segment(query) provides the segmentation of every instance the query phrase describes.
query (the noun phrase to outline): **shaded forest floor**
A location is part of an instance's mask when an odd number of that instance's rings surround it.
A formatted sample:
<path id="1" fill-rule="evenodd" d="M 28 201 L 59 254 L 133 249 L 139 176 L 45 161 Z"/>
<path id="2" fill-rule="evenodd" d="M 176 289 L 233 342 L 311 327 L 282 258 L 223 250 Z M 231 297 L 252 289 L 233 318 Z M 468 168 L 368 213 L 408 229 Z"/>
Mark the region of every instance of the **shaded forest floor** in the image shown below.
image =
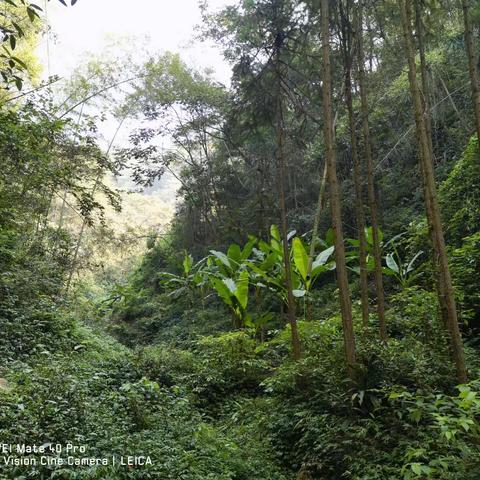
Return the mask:
<path id="1" fill-rule="evenodd" d="M 263 343 L 246 332 L 229 332 L 229 315 L 217 304 L 203 309 L 178 306 L 155 320 L 157 334 L 150 336 L 151 344 L 133 348 L 125 347 L 107 333 L 87 327 L 63 314 L 36 327 L 37 341 L 42 333 L 46 342 L 36 344 L 35 351 L 21 360 L 9 361 L 3 372 L 9 386 L 0 393 L 2 443 L 86 445 L 86 452 L 78 457 L 106 458 L 149 455 L 152 464 L 143 466 L 112 465 L 102 466 L 0 466 L 1 478 L 118 479 L 128 478 L 257 480 L 306 479 L 390 479 L 409 478 L 476 479 L 480 460 L 477 441 L 480 406 L 477 352 L 467 347 L 472 383 L 460 391 L 453 386 L 451 364 L 445 357 L 443 339 L 434 342 L 427 334 L 434 324 L 425 329 L 411 309 L 404 310 L 400 303 L 390 312 L 392 338 L 387 346 L 378 342 L 375 322 L 366 330 L 356 321 L 359 361 L 358 384 L 354 386 L 345 381 L 341 321 L 334 312 L 320 322 L 299 322 L 305 349 L 303 360 L 292 363 L 288 327 L 271 333 Z M 134 323 L 117 325 L 116 332 L 133 344 L 146 339 L 140 328 L 142 317 Z M 205 334 L 212 327 L 225 333 Z M 57 342 L 47 343 L 55 329 Z"/>

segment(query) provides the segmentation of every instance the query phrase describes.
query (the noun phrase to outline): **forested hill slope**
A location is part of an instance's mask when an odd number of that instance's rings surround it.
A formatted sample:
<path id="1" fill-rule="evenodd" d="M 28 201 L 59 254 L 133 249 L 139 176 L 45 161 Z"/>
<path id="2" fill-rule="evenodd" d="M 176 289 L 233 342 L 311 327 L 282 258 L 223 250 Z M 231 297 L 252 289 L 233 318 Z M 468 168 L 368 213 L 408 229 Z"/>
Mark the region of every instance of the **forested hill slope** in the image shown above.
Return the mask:
<path id="1" fill-rule="evenodd" d="M 480 26 L 477 5 L 403 0 L 382 2 L 267 0 L 241 0 L 214 12 L 203 2 L 199 36 L 218 45 L 234 71 L 228 88 L 170 53 L 152 54 L 146 61 L 128 53 L 87 62 L 69 79 L 54 79 L 27 90 L 36 70 L 23 53 L 45 19 L 39 5 L 8 0 L 0 19 L 5 55 L 0 57 L 0 355 L 0 479 L 289 480 L 477 480 L 480 475 L 480 193 L 480 102 L 476 37 Z M 122 175 L 149 192 L 165 174 L 179 183 L 177 208 L 167 229 L 163 223 L 169 212 L 145 195 L 116 190 L 111 178 Z M 101 147 L 99 129 L 105 119 L 116 127 L 107 150 Z M 129 145 L 114 143 L 129 118 L 138 128 L 128 132 Z M 148 206 L 136 217 L 131 210 Z"/>

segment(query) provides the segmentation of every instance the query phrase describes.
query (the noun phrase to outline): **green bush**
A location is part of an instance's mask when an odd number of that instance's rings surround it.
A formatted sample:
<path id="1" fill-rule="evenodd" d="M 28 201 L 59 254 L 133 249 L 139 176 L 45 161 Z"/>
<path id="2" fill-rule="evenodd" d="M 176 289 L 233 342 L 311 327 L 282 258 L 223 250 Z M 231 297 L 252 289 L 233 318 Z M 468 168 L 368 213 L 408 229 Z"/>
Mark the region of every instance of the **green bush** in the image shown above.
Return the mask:
<path id="1" fill-rule="evenodd" d="M 480 327 L 480 279 L 479 275 L 480 269 L 480 232 L 464 239 L 463 243 L 460 247 L 453 249 L 450 255 L 450 262 L 453 280 L 460 310 L 460 319 L 464 322 L 477 329 Z"/>
<path id="2" fill-rule="evenodd" d="M 459 246 L 464 238 L 480 231 L 480 168 L 478 143 L 475 135 L 471 139 L 464 153 L 440 188 L 439 197 L 445 222 L 447 239 Z"/>

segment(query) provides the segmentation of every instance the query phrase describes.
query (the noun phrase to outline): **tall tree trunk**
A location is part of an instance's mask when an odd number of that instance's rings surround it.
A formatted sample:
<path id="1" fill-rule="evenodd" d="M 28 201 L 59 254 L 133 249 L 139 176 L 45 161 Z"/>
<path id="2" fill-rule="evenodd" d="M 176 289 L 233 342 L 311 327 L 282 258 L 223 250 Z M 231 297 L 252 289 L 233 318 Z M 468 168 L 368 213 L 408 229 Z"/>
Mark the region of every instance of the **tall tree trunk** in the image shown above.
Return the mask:
<path id="1" fill-rule="evenodd" d="M 475 116 L 477 137 L 480 145 L 480 87 L 479 76 L 477 66 L 477 58 L 470 15 L 469 0 L 461 0 L 461 4 L 463 13 L 464 25 L 464 32 L 466 48 L 468 60 L 472 97 L 474 112 Z"/>
<path id="2" fill-rule="evenodd" d="M 365 230 L 365 215 L 363 201 L 363 196 L 362 177 L 358 152 L 356 128 L 356 121 L 353 107 L 352 90 L 352 66 L 353 62 L 352 53 L 352 31 L 350 21 L 348 17 L 350 4 L 347 5 L 347 12 L 345 13 L 340 1 L 341 17 L 342 45 L 345 74 L 345 98 L 347 106 L 351 145 L 351 152 L 353 164 L 353 175 L 355 194 L 355 208 L 357 224 L 359 245 L 360 290 L 361 296 L 362 322 L 366 326 L 369 322 L 369 307 L 368 284 L 367 264 L 366 260 L 367 254 Z"/>
<path id="3" fill-rule="evenodd" d="M 300 360 L 302 353 L 302 348 L 297 326 L 295 298 L 293 294 L 293 285 L 291 271 L 290 253 L 288 246 L 288 232 L 286 208 L 285 193 L 286 170 L 285 161 L 284 140 L 285 130 L 284 123 L 282 79 L 283 74 L 280 62 L 280 45 L 277 50 L 276 66 L 278 87 L 276 102 L 276 138 L 277 174 L 280 212 L 282 241 L 285 272 L 285 278 L 287 291 L 288 313 L 288 319 L 291 329 L 292 351 L 294 360 Z"/>
<path id="4" fill-rule="evenodd" d="M 467 379 L 467 374 L 462 341 L 458 324 L 457 313 L 445 244 L 437 196 L 433 164 L 424 109 L 421 94 L 417 80 L 417 69 L 415 61 L 415 54 L 412 30 L 412 11 L 411 0 L 398 0 L 401 17 L 406 54 L 408 62 L 410 88 L 414 109 L 414 113 L 420 152 L 421 169 L 424 177 L 424 188 L 426 196 L 426 211 L 428 220 L 432 227 L 434 240 L 433 245 L 434 251 L 438 265 L 438 283 L 441 297 L 440 302 L 446 306 L 448 316 L 447 325 L 449 332 L 452 353 L 456 368 L 458 381 L 464 383 Z"/>
<path id="5" fill-rule="evenodd" d="M 345 253 L 341 213 L 341 201 L 336 169 L 336 156 L 335 152 L 332 107 L 332 89 L 330 57 L 329 5 L 329 0 L 321 0 L 322 53 L 323 65 L 323 81 L 322 89 L 324 120 L 324 132 L 326 151 L 326 157 L 330 195 L 331 210 L 333 234 L 334 238 L 337 280 L 339 291 L 345 350 L 348 377 L 354 379 L 354 365 L 356 361 L 352 314 L 347 272 L 345 258 Z"/>
<path id="6" fill-rule="evenodd" d="M 319 191 L 311 239 L 308 258 L 307 271 L 307 277 L 310 277 L 312 270 L 315 253 L 316 241 L 318 237 L 318 231 L 322 212 L 325 206 L 325 196 L 327 177 L 327 163 L 325 160 Z M 311 305 L 310 298 L 306 297 L 306 319 L 310 321 L 312 316 L 311 311 Z"/>
<path id="7" fill-rule="evenodd" d="M 366 168 L 368 201 L 369 205 L 375 266 L 374 274 L 377 300 L 377 312 L 379 324 L 379 333 L 382 341 L 387 341 L 387 333 L 385 313 L 385 302 L 382 269 L 382 257 L 381 252 L 376 198 L 375 193 L 374 172 L 369 124 L 369 109 L 365 78 L 365 63 L 363 43 L 363 12 L 362 1 L 358 6 L 357 33 L 358 43 L 357 47 L 358 59 L 358 68 L 359 86 L 361 101 L 362 127 Z"/>
<path id="8" fill-rule="evenodd" d="M 64 294 L 67 295 L 70 288 L 73 277 L 76 270 L 78 257 L 84 234 L 87 222 L 84 217 L 81 227 L 75 248 L 74 255 L 72 260 L 72 264 L 66 284 Z M 107 158 L 109 154 L 117 136 L 121 128 L 129 113 L 128 110 L 120 121 L 108 146 L 107 150 L 105 154 Z M 95 179 L 91 194 L 93 199 L 101 181 L 104 174 L 104 169 L 99 167 L 98 173 Z"/>
<path id="9" fill-rule="evenodd" d="M 424 36 L 424 27 L 422 19 L 422 10 L 419 1 L 415 0 L 415 25 L 420 61 L 420 70 L 421 76 L 423 109 L 429 150 L 429 155 L 433 162 L 434 156 L 432 138 L 432 131 L 430 113 L 430 106 L 427 94 L 430 90 L 427 75 L 427 67 L 425 51 Z M 446 328 L 448 324 L 448 307 L 442 294 L 444 288 L 441 284 L 442 280 L 442 276 L 439 272 L 439 266 L 436 255 L 433 263 L 436 270 L 437 276 L 436 288 L 439 299 L 440 309 L 443 324 Z M 427 220 L 429 228 L 429 233 L 432 245 L 437 242 L 435 231 L 431 216 L 427 216 Z M 432 208 L 430 202 L 430 197 L 426 191 L 424 182 L 424 196 L 427 210 L 431 212 Z M 422 165 L 422 175 L 425 176 L 425 172 Z M 438 252 L 438 246 L 433 251 Z M 418 138 L 418 130 L 417 132 L 417 140 Z"/>
<path id="10" fill-rule="evenodd" d="M 315 247 L 316 241 L 318 237 L 318 231 L 320 222 L 321 214 L 325 206 L 325 196 L 327 176 L 328 169 L 327 168 L 327 162 L 325 161 L 320 185 L 315 214 L 313 227 L 312 232 L 307 269 L 307 276 L 311 275 L 314 256 L 315 254 Z"/>

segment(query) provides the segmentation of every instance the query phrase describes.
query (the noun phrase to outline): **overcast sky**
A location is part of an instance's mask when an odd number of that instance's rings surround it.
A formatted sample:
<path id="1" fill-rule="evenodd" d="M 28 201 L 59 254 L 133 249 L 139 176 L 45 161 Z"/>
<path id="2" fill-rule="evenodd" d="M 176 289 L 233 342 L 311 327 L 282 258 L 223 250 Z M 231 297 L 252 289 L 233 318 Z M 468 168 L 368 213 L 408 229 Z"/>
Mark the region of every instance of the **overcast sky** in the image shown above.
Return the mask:
<path id="1" fill-rule="evenodd" d="M 52 30 L 48 43 L 45 38 L 41 44 L 39 53 L 45 66 L 44 76 L 55 75 L 67 76 L 79 63 L 83 54 L 87 52 L 100 53 L 105 45 L 107 37 L 149 37 L 148 49 L 154 51 L 167 51 L 179 52 L 189 65 L 206 68 L 210 67 L 214 69 L 216 79 L 227 84 L 231 73 L 228 65 L 224 62 L 219 51 L 212 46 L 202 45 L 198 42 L 191 42 L 195 27 L 201 20 L 198 0 L 78 0 L 75 6 L 66 8 L 57 0 L 43 1 L 47 10 L 48 20 Z M 217 9 L 232 2 L 232 0 L 209 0 L 210 9 Z M 51 58 L 49 73 L 47 57 Z"/>

